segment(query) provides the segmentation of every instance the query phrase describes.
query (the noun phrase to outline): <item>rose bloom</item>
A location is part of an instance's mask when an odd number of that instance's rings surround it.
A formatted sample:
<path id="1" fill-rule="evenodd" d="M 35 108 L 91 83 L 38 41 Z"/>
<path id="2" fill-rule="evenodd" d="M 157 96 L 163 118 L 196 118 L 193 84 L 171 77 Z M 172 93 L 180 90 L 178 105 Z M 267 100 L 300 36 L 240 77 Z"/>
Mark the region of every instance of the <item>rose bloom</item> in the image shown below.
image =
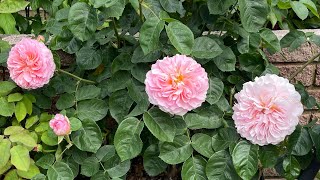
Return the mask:
<path id="1" fill-rule="evenodd" d="M 26 89 L 36 89 L 41 87 L 48 83 L 50 79 L 53 75 L 55 70 L 55 65 L 51 51 L 41 42 L 28 38 L 24 38 L 13 47 L 10 52 L 7 62 L 7 67 L 8 67 L 11 79 L 20 87 Z"/>
<path id="2" fill-rule="evenodd" d="M 204 69 L 196 61 L 191 58 L 184 55 L 176 55 L 172 57 L 166 57 L 162 60 L 157 60 L 156 64 L 153 64 L 150 71 L 146 74 L 146 78 L 145 82 L 146 88 L 145 88 L 151 103 L 158 106 L 162 111 L 177 115 L 183 115 L 189 111 L 198 107 L 205 101 L 207 92 L 209 86 L 207 74 Z"/>
<path id="3" fill-rule="evenodd" d="M 67 117 L 61 114 L 56 114 L 54 118 L 50 120 L 49 124 L 52 129 L 53 129 L 54 133 L 58 136 L 63 136 L 67 135 L 71 133 L 71 128 L 69 120 Z"/>
<path id="4" fill-rule="evenodd" d="M 261 146 L 269 144 L 277 144 L 284 140 L 286 136 L 291 134 L 295 129 L 299 121 L 299 117 L 303 112 L 303 107 L 300 94 L 296 91 L 294 87 L 287 79 L 274 75 L 268 74 L 264 76 L 255 78 L 254 82 L 248 82 L 243 85 L 243 89 L 235 95 L 237 102 L 233 107 L 234 113 L 232 117 L 234 120 L 237 130 L 240 135 L 253 143 Z"/>

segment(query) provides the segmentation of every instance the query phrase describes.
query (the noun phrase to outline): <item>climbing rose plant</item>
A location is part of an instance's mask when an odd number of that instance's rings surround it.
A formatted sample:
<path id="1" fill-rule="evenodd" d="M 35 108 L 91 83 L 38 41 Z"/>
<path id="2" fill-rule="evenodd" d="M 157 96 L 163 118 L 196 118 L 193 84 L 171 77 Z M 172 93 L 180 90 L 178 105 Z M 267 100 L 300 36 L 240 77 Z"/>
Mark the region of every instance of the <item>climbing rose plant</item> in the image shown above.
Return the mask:
<path id="1" fill-rule="evenodd" d="M 25 38 L 12 47 L 6 42 L 0 39 L 0 64 L 9 70 L 10 79 L 0 82 L 0 178 L 9 179 L 94 179 L 140 179 L 153 177 L 160 179 L 180 178 L 185 179 L 241 179 L 248 180 L 262 178 L 264 168 L 275 168 L 278 173 L 287 179 L 302 177 L 312 163 L 319 159 L 320 143 L 320 126 L 316 124 L 317 118 L 299 126 L 299 121 L 304 109 L 320 108 L 319 104 L 294 77 L 304 69 L 299 69 L 288 79 L 279 76 L 279 70 L 269 62 L 267 54 L 278 53 L 283 47 L 293 51 L 304 43 L 320 44 L 319 36 L 293 29 L 320 16 L 317 11 L 319 5 L 317 1 L 263 0 L 132 0 L 40 1 L 36 0 L 24 1 L 5 0 L 0 2 L 0 32 L 8 34 L 23 33 L 35 33 L 36 39 Z M 279 42 L 272 28 L 291 29 Z M 47 21 L 40 18 L 40 8 L 46 12 Z M 38 13 L 33 17 L 29 17 L 29 6 Z M 27 8 L 26 18 L 16 12 Z M 319 53 L 308 61 L 308 65 L 319 57 Z"/>

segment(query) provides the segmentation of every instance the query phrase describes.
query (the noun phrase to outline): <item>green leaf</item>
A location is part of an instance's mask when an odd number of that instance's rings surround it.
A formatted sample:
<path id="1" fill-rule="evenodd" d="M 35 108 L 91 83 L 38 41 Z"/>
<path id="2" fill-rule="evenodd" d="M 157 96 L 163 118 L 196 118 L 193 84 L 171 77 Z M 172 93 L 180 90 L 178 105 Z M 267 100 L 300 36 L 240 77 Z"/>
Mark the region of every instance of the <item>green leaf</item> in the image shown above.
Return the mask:
<path id="1" fill-rule="evenodd" d="M 32 180 L 46 180 L 46 176 L 45 175 L 40 173 L 41 174 L 38 174 L 31 179 Z"/>
<path id="2" fill-rule="evenodd" d="M 197 133 L 193 135 L 191 139 L 192 143 L 191 143 L 193 148 L 199 153 L 204 156 L 208 158 L 210 158 L 214 152 L 213 148 L 211 141 L 211 137 L 209 135 L 201 133 Z"/>
<path id="3" fill-rule="evenodd" d="M 96 11 L 87 4 L 83 2 L 77 2 L 70 7 L 68 18 L 69 28 L 74 35 L 79 39 L 83 41 L 89 40 L 92 36 L 92 35 L 96 30 L 98 21 Z"/>
<path id="4" fill-rule="evenodd" d="M 40 170 L 39 169 L 36 165 L 32 164 L 31 163 L 29 170 L 27 171 L 17 170 L 17 174 L 21 177 L 27 179 L 31 179 L 35 176 L 39 174 L 40 174 Z"/>
<path id="5" fill-rule="evenodd" d="M 129 71 L 119 71 L 114 74 L 113 75 L 108 81 L 108 92 L 112 93 L 113 92 L 126 88 L 127 85 L 130 81 L 131 77 L 130 73 L 127 72 Z"/>
<path id="6" fill-rule="evenodd" d="M 145 91 L 145 87 L 144 86 L 140 86 L 135 83 L 132 80 L 131 82 L 127 87 L 129 95 L 130 96 L 132 100 L 134 100 L 137 104 L 133 110 L 127 115 L 127 117 L 134 116 L 136 116 L 142 114 L 148 110 L 150 104 L 148 98 L 148 96 Z"/>
<path id="7" fill-rule="evenodd" d="M 45 155 L 41 157 L 41 158 L 36 161 L 36 165 L 44 169 L 47 169 L 51 167 L 49 166 L 52 166 L 55 160 L 55 156 L 52 154 L 45 154 Z"/>
<path id="8" fill-rule="evenodd" d="M 0 13 L 14 13 L 25 9 L 25 8 L 29 3 L 29 2 L 22 0 L 2 0 L 0 3 Z"/>
<path id="9" fill-rule="evenodd" d="M 144 80 L 145 82 L 147 72 L 151 69 L 150 68 L 145 62 L 144 64 L 140 63 L 141 64 L 137 64 L 131 69 L 131 73 L 133 77 L 142 83 L 144 83 Z"/>
<path id="10" fill-rule="evenodd" d="M 268 146 L 264 146 L 260 147 L 259 152 L 259 158 L 261 163 L 264 168 L 271 168 L 275 166 L 277 162 L 278 158 L 280 155 L 280 153 L 278 147 L 273 145 L 266 145 Z"/>
<path id="11" fill-rule="evenodd" d="M 160 154 L 159 157 L 165 162 L 169 164 L 178 164 L 183 162 L 187 160 L 191 155 L 193 151 L 190 140 L 187 136 L 183 135 L 179 135 L 174 138 L 173 142 L 160 142 L 159 146 L 160 150 Z"/>
<path id="12" fill-rule="evenodd" d="M 74 106 L 75 104 L 75 98 L 73 94 L 65 93 L 66 94 L 62 94 L 57 101 L 56 106 L 58 110 L 61 110 L 69 108 Z"/>
<path id="13" fill-rule="evenodd" d="M 238 180 L 242 179 L 237 175 L 233 166 L 231 157 L 228 152 L 227 152 L 223 150 L 215 153 L 210 157 L 206 166 L 206 174 L 209 180 L 218 180 L 216 179 L 223 180 L 230 180 L 230 179 L 234 180 Z"/>
<path id="14" fill-rule="evenodd" d="M 222 120 L 223 112 L 219 110 L 219 109 L 217 106 L 213 105 L 214 106 L 205 107 L 201 107 L 197 113 L 188 113 L 186 116 L 185 121 L 189 129 L 201 129 L 203 128 L 208 129 L 212 129 L 219 128 L 222 124 Z"/>
<path id="15" fill-rule="evenodd" d="M 16 102 L 22 100 L 23 96 L 23 95 L 19 93 L 15 93 L 13 94 L 9 94 L 8 97 L 8 102 Z"/>
<path id="16" fill-rule="evenodd" d="M 52 166 L 50 166 L 47 172 L 47 174 L 48 180 L 73 180 L 74 178 L 73 173 L 71 169 L 66 163 L 61 162 L 57 162 Z"/>
<path id="17" fill-rule="evenodd" d="M 152 51 L 148 53 L 145 55 L 141 47 L 142 46 L 138 46 L 133 53 L 131 60 L 132 63 L 138 63 L 153 62 L 160 58 L 161 54 L 160 51 L 156 50 L 157 51 Z"/>
<path id="18" fill-rule="evenodd" d="M 293 10 L 296 14 L 301 20 L 305 20 L 308 16 L 309 13 L 308 9 L 302 2 L 298 1 L 290 1 L 290 4 Z"/>
<path id="19" fill-rule="evenodd" d="M 11 162 L 18 170 L 27 171 L 29 170 L 30 164 L 30 159 L 29 152 L 27 148 L 21 145 L 16 145 L 10 149 L 11 158 Z"/>
<path id="20" fill-rule="evenodd" d="M 92 47 L 83 46 L 76 54 L 76 59 L 77 65 L 81 68 L 85 70 L 89 70 L 97 68 L 102 62 L 102 58 L 101 53 L 100 51 L 95 49 Z"/>
<path id="21" fill-rule="evenodd" d="M 9 161 L 10 157 L 10 153 L 11 143 L 8 139 L 4 139 L 0 141 L 0 151 L 2 154 L 0 157 L 0 169 L 6 165 Z"/>
<path id="22" fill-rule="evenodd" d="M 102 136 L 101 131 L 98 125 L 93 121 L 88 119 L 84 119 L 82 122 L 82 128 L 75 132 L 71 134 L 71 136 L 72 140 L 77 147 L 81 150 L 95 153 L 100 147 L 102 143 Z"/>
<path id="23" fill-rule="evenodd" d="M 105 145 L 103 146 L 99 149 L 95 155 L 100 163 L 102 160 L 103 162 L 107 161 L 107 160 L 115 155 L 115 147 L 112 145 Z"/>
<path id="24" fill-rule="evenodd" d="M 196 57 L 197 58 L 211 59 L 216 57 L 222 53 L 223 51 L 220 47 L 216 41 L 208 37 L 199 37 L 194 40 L 194 44 L 192 50 L 192 55 Z"/>
<path id="25" fill-rule="evenodd" d="M 13 82 L 5 81 L 0 81 L 0 96 L 4 96 L 9 94 L 15 87 L 16 89 L 16 86 Z"/>
<path id="26" fill-rule="evenodd" d="M 312 141 L 306 128 L 303 128 L 299 127 L 301 128 L 296 128 L 296 130 L 289 136 L 288 143 L 288 151 L 291 152 L 292 155 L 302 156 L 308 154 L 312 148 Z"/>
<path id="27" fill-rule="evenodd" d="M 95 157 L 89 157 L 85 159 L 83 164 L 81 166 L 81 174 L 85 176 L 90 177 L 97 173 L 99 171 L 100 165 L 98 159 Z"/>
<path id="28" fill-rule="evenodd" d="M 105 18 L 115 17 L 115 18 L 119 19 L 123 12 L 125 7 L 126 1 L 124 0 L 117 0 L 116 3 L 115 2 L 112 6 L 105 8 L 103 8 L 102 11 L 105 16 Z"/>
<path id="29" fill-rule="evenodd" d="M 121 70 L 132 70 L 130 69 L 134 66 L 133 65 L 130 60 L 131 56 L 130 54 L 126 53 L 122 53 L 116 57 L 113 61 L 111 66 L 111 70 L 113 74 Z"/>
<path id="30" fill-rule="evenodd" d="M 115 153 L 115 155 L 107 160 L 104 164 L 104 166 L 110 177 L 115 178 L 124 176 L 129 170 L 130 168 L 130 164 L 131 164 L 130 160 L 128 160 L 121 162 L 121 159 Z"/>
<path id="31" fill-rule="evenodd" d="M 7 164 L 3 165 L 5 166 L 0 167 L 0 174 L 4 174 L 6 172 L 10 169 L 11 169 L 12 165 L 10 161 L 8 161 Z"/>
<path id="32" fill-rule="evenodd" d="M 75 131 L 79 130 L 82 126 L 82 124 L 80 120 L 76 118 L 73 117 L 69 118 L 69 119 L 71 126 L 71 131 Z"/>
<path id="33" fill-rule="evenodd" d="M 297 178 L 300 174 L 301 167 L 300 167 L 299 163 L 294 156 L 289 156 L 285 158 L 283 162 L 284 175 L 286 179 L 291 180 L 293 180 Z"/>
<path id="34" fill-rule="evenodd" d="M 90 180 L 110 180 L 110 178 L 107 172 L 101 171 L 100 169 L 100 171 L 91 177 Z"/>
<path id="35" fill-rule="evenodd" d="M 306 40 L 307 40 L 305 35 L 304 32 L 296 30 L 291 30 L 290 32 L 283 37 L 280 41 L 281 47 L 284 48 L 289 47 L 289 51 L 292 51 L 296 49 L 302 45 L 302 44 L 306 42 Z"/>
<path id="36" fill-rule="evenodd" d="M 212 137 L 212 146 L 215 151 L 218 151 L 223 150 L 227 148 L 232 144 L 236 144 L 239 138 L 239 136 L 235 129 L 231 128 L 222 128 L 220 129 L 219 129 L 217 134 Z"/>
<path id="37" fill-rule="evenodd" d="M 58 144 L 58 137 L 53 137 L 49 136 L 48 131 L 45 131 L 41 136 L 41 141 L 47 145 L 52 146 L 54 146 Z"/>
<path id="38" fill-rule="evenodd" d="M 161 7 L 162 6 L 165 10 L 167 12 L 173 13 L 178 12 L 182 17 L 185 13 L 185 11 L 182 4 L 182 1 L 172 0 L 160 0 Z"/>
<path id="39" fill-rule="evenodd" d="M 19 176 L 17 174 L 17 170 L 15 169 L 10 170 L 8 173 L 7 172 L 4 178 L 4 180 L 15 180 L 19 179 Z"/>
<path id="40" fill-rule="evenodd" d="M 144 53 L 144 54 L 148 54 L 153 51 L 157 49 L 158 47 L 159 40 L 161 31 L 163 30 L 165 23 L 165 22 L 161 20 L 157 17 L 151 17 L 147 19 L 146 20 L 141 27 L 139 39 L 140 45 Z"/>
<path id="41" fill-rule="evenodd" d="M 31 135 L 28 131 L 22 131 L 19 133 L 17 133 L 10 136 L 9 138 L 11 142 L 19 142 L 26 146 L 31 147 L 32 147 L 32 148 L 37 146 L 37 142 L 36 141 Z"/>
<path id="42" fill-rule="evenodd" d="M 107 103 L 105 101 L 98 99 L 92 99 L 88 100 L 85 100 L 78 103 L 77 112 L 76 110 L 77 115 L 80 120 L 89 119 L 94 121 L 98 121 L 102 119 L 107 115 L 108 109 Z"/>
<path id="43" fill-rule="evenodd" d="M 121 91 L 117 91 L 112 94 L 109 99 L 109 103 L 110 113 L 113 118 L 119 123 L 120 123 L 129 112 L 131 105 L 132 107 L 133 101 L 126 90 L 119 90 Z"/>
<path id="44" fill-rule="evenodd" d="M 300 2 L 304 4 L 313 14 L 319 18 L 319 14 L 318 13 L 317 8 L 314 2 L 310 0 L 300 0 Z"/>
<path id="45" fill-rule="evenodd" d="M 231 6 L 235 4 L 236 0 L 209 0 L 207 1 L 208 7 L 210 14 L 217 14 L 222 15 L 227 13 L 230 7 Z"/>
<path id="46" fill-rule="evenodd" d="M 316 125 L 314 126 L 310 129 L 309 128 L 309 133 L 311 137 L 311 138 L 316 150 L 316 157 L 318 161 L 320 158 L 320 125 Z"/>
<path id="47" fill-rule="evenodd" d="M 35 116 L 32 116 L 28 118 L 27 119 L 25 124 L 25 128 L 29 129 L 31 127 L 40 120 L 39 119 L 39 118 L 36 114 Z"/>
<path id="48" fill-rule="evenodd" d="M 2 28 L 6 34 L 19 34 L 19 33 L 15 27 L 16 26 L 16 22 L 15 19 L 12 14 L 1 14 L 0 12 L 0 28 Z M 1 7 L 1 2 L 0 5 Z"/>
<path id="49" fill-rule="evenodd" d="M 260 35 L 262 39 L 265 44 L 265 45 L 271 53 L 279 52 L 281 50 L 280 43 L 277 37 L 272 31 L 273 30 L 267 29 L 263 29 L 260 33 Z"/>
<path id="50" fill-rule="evenodd" d="M 24 103 L 20 101 L 20 102 L 17 103 L 15 109 L 15 113 L 16 119 L 20 122 L 26 117 L 27 113 L 26 107 Z"/>
<path id="51" fill-rule="evenodd" d="M 144 123 L 136 118 L 131 117 L 133 118 L 128 118 L 122 121 L 119 125 L 114 137 L 114 143 L 117 153 L 122 161 L 129 160 L 127 159 L 132 159 L 140 154 L 141 151 L 143 146 L 143 143 L 140 137 L 140 135 L 143 129 L 144 125 Z"/>
<path id="52" fill-rule="evenodd" d="M 181 174 L 182 178 L 182 180 L 205 180 L 207 179 L 205 171 L 207 161 L 202 157 L 198 155 L 194 156 L 191 156 L 188 160 L 183 163 Z"/>
<path id="53" fill-rule="evenodd" d="M 8 127 L 4 130 L 4 135 L 8 135 L 6 136 L 11 135 L 21 133 L 22 130 L 23 132 L 24 128 L 20 126 L 10 126 Z"/>
<path id="54" fill-rule="evenodd" d="M 8 117 L 12 116 L 15 110 L 15 106 L 14 103 L 9 103 L 5 97 L 0 97 L 0 115 L 3 116 Z"/>
<path id="55" fill-rule="evenodd" d="M 239 56 L 238 55 L 240 66 L 240 68 L 245 71 L 246 71 L 255 75 L 259 75 L 263 72 L 265 68 L 264 66 L 264 62 L 260 55 L 256 54 L 243 54 Z"/>
<path id="56" fill-rule="evenodd" d="M 168 26 L 166 26 L 166 31 L 169 39 L 173 46 L 182 54 L 188 55 L 191 54 L 193 45 L 194 45 L 194 36 L 192 32 L 187 26 L 182 23 L 178 21 L 173 21 L 175 22 L 170 22 Z"/>
<path id="57" fill-rule="evenodd" d="M 173 142 L 174 136 L 175 138 L 176 130 L 175 125 L 172 118 L 171 118 L 169 114 L 163 112 L 157 108 L 153 108 L 148 111 L 149 112 L 144 113 L 143 118 L 144 121 L 146 126 L 153 135 L 161 141 L 166 141 Z"/>
<path id="58" fill-rule="evenodd" d="M 76 92 L 75 96 L 77 101 L 85 100 L 90 99 L 96 98 L 100 94 L 101 90 L 101 89 L 93 85 L 86 85 L 88 86 L 84 86 L 80 88 Z"/>
<path id="59" fill-rule="evenodd" d="M 143 155 L 143 165 L 144 169 L 150 177 L 151 176 L 156 176 L 165 171 L 167 164 L 158 157 L 160 152 L 159 153 L 159 148 L 157 144 L 152 144 L 154 145 L 150 145 L 145 151 Z"/>
<path id="60" fill-rule="evenodd" d="M 235 147 L 233 151 L 232 152 L 232 158 L 235 169 L 239 176 L 245 180 L 250 180 L 256 173 L 258 169 L 258 151 L 259 147 L 256 145 L 249 144 L 248 142 L 244 141 L 240 141 Z"/>
<path id="61" fill-rule="evenodd" d="M 219 101 L 219 100 L 223 93 L 224 86 L 223 82 L 219 79 L 214 77 L 209 77 L 209 88 L 207 94 L 206 101 L 210 103 L 211 105 L 217 103 L 215 102 Z"/>
<path id="62" fill-rule="evenodd" d="M 221 54 L 213 59 L 214 62 L 218 68 L 220 70 L 224 72 L 227 71 L 235 71 L 236 57 L 231 49 L 232 48 L 227 47 L 225 49 L 224 47 L 222 54 Z"/>
<path id="63" fill-rule="evenodd" d="M 91 2 L 94 6 L 94 8 L 99 8 L 103 6 L 105 7 L 109 7 L 115 4 L 118 0 L 90 0 L 90 4 Z"/>
<path id="64" fill-rule="evenodd" d="M 268 12 L 269 6 L 268 8 L 267 0 L 239 0 L 240 19 L 245 30 L 249 32 L 257 32 L 262 28 L 265 23 L 267 19 Z"/>

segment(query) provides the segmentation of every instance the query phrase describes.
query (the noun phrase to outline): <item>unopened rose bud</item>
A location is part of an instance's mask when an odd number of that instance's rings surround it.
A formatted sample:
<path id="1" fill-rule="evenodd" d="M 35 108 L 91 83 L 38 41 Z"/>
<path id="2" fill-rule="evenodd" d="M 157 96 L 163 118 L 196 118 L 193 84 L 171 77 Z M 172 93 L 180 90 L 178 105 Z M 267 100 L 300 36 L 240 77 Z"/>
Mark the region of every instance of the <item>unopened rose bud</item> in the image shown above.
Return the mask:
<path id="1" fill-rule="evenodd" d="M 56 114 L 54 118 L 50 120 L 49 124 L 52 129 L 53 129 L 54 133 L 58 136 L 62 136 L 69 135 L 71 132 L 71 128 L 69 119 L 65 116 L 61 114 Z"/>

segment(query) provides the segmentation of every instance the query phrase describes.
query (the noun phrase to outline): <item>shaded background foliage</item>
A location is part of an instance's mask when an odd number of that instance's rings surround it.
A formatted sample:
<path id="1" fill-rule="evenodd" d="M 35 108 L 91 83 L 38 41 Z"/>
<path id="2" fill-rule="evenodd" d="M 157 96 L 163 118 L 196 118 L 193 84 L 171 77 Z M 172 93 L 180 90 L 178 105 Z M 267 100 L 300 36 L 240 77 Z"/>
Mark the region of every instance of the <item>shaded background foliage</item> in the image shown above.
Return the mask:
<path id="1" fill-rule="evenodd" d="M 296 179 L 302 170 L 306 169 L 312 160 L 319 157 L 320 143 L 319 139 L 320 129 L 315 120 L 305 126 L 301 126 L 281 144 L 260 147 L 240 138 L 236 131 L 231 117 L 234 93 L 240 91 L 243 83 L 268 73 L 278 74 L 278 69 L 269 63 L 264 50 L 274 53 L 288 46 L 291 51 L 308 41 L 320 45 L 320 38 L 316 35 L 295 30 L 299 28 L 315 28 L 319 26 L 318 12 L 319 2 L 314 0 L 293 1 L 289 0 L 138 0 L 30 0 L 30 3 L 20 0 L 3 0 L 0 4 L 0 32 L 8 34 L 23 33 L 39 34 L 45 36 L 49 47 L 53 51 L 57 68 L 97 83 L 91 83 L 68 75 L 59 71 L 44 88 L 30 91 L 23 91 L 10 82 L 4 81 L 0 83 L 0 113 L 1 137 L 0 146 L 1 152 L 7 152 L 4 157 L 0 157 L 0 172 L 5 178 L 62 179 L 84 178 L 97 179 L 120 179 L 159 175 L 158 178 L 178 177 L 184 179 L 259 179 L 263 168 L 275 167 L 282 176 L 288 179 Z M 169 115 L 150 105 L 144 89 L 145 74 L 156 60 L 179 53 L 191 56 L 205 68 L 209 76 L 210 86 L 205 103 L 199 108 L 182 117 Z M 70 136 L 73 146 L 65 141 L 58 145 L 58 138 L 48 126 L 51 115 L 60 112 L 67 115 L 71 122 L 73 132 Z M 310 109 L 319 105 L 314 98 L 307 93 L 301 84 L 297 84 L 296 88 L 301 95 L 303 104 Z M 35 10 L 40 8 L 48 12 L 48 19 L 43 21 L 39 12 L 34 16 L 24 17 L 16 12 L 26 7 Z M 10 47 L 6 42 L 0 40 L 0 62 L 4 67 Z M 280 42 L 271 29 L 288 29 L 292 30 Z M 65 64 L 61 51 L 71 54 L 75 60 Z"/>

